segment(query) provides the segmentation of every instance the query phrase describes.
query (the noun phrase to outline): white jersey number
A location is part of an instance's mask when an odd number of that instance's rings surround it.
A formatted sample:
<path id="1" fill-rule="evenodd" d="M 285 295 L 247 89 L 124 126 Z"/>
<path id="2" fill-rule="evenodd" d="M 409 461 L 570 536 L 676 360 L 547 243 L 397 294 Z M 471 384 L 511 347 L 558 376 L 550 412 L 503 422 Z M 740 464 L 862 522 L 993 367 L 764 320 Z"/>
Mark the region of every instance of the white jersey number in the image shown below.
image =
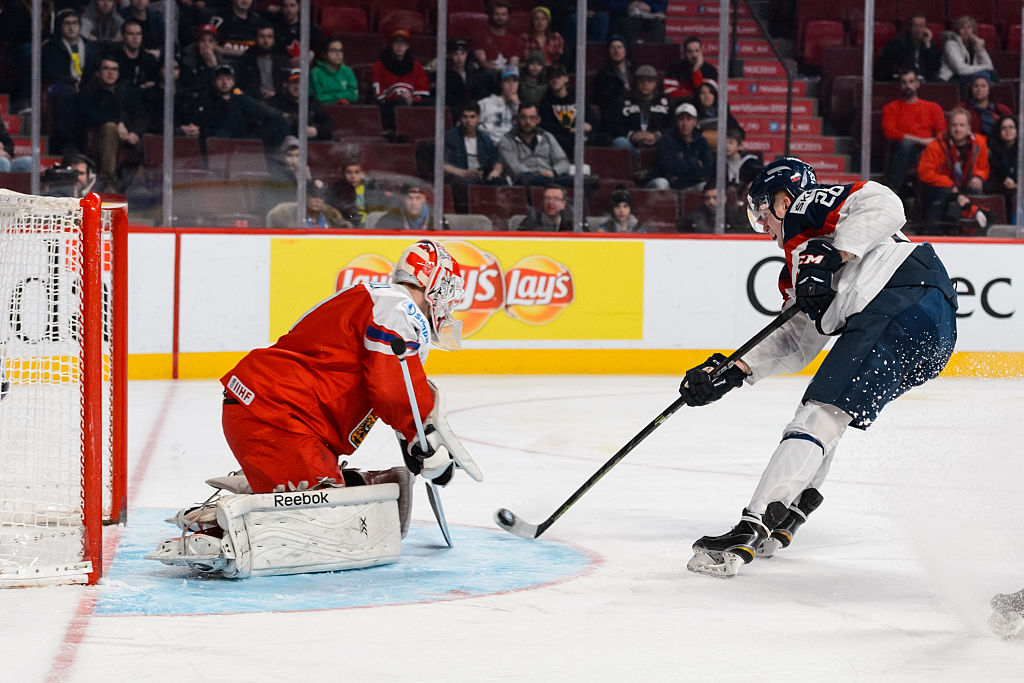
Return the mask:
<path id="1" fill-rule="evenodd" d="M 806 191 L 799 196 L 790 208 L 790 212 L 797 214 L 805 214 L 810 204 L 817 203 L 829 208 L 833 207 L 837 199 L 846 189 L 842 186 L 833 186 L 826 188 L 818 188 Z"/>

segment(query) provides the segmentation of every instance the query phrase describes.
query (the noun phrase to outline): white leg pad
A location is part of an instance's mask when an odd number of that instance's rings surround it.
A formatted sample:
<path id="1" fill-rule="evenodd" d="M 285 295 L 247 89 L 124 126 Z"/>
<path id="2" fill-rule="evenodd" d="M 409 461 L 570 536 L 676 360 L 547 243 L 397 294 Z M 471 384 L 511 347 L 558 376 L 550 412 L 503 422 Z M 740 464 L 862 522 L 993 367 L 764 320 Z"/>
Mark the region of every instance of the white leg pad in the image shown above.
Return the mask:
<path id="1" fill-rule="evenodd" d="M 484 480 L 482 471 L 469 454 L 451 428 L 446 417 L 446 401 L 444 391 L 432 380 L 427 379 L 434 393 L 435 403 L 423 426 L 433 425 L 437 434 L 440 438 L 438 443 L 431 443 L 435 448 L 439 445 L 444 445 L 452 457 L 458 468 L 464 470 L 469 477 L 475 481 L 480 482 Z"/>
<path id="2" fill-rule="evenodd" d="M 214 571 L 230 578 L 245 578 L 251 576 L 307 573 L 367 567 L 398 561 L 401 549 L 401 528 L 398 509 L 399 485 L 394 483 L 279 493 L 224 495 L 216 501 L 217 522 L 225 534 L 221 540 L 197 533 L 166 541 L 149 558 L 176 565 L 185 565 L 204 571 Z"/>

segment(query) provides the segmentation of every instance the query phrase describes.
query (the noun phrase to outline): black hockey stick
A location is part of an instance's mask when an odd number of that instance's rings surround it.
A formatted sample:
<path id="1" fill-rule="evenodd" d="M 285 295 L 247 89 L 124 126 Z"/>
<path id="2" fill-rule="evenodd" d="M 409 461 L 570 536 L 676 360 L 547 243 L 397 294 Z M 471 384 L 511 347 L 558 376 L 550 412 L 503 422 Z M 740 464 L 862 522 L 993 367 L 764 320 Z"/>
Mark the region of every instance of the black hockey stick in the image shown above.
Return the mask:
<path id="1" fill-rule="evenodd" d="M 391 341 L 391 349 L 400 362 L 415 424 L 420 448 L 425 452 L 429 452 L 429 446 L 426 439 L 409 371 L 405 362 L 406 352 L 406 344 L 404 340 L 397 337 Z M 452 548 L 453 544 L 437 487 L 428 479 L 425 483 L 428 499 L 431 507 L 448 547 Z"/>
<path id="2" fill-rule="evenodd" d="M 679 397 L 605 463 L 551 515 L 540 524 L 531 524 L 520 518 L 506 508 L 501 508 L 495 512 L 494 518 L 499 527 L 517 536 L 528 539 L 535 539 L 541 535 L 631 451 L 645 439 L 682 406 L 685 405 L 683 398 Z M 752 349 L 796 314 L 800 309 L 793 305 L 777 317 L 738 349 L 728 356 L 722 364 L 712 375 L 713 380 L 726 371 L 734 362 Z"/>

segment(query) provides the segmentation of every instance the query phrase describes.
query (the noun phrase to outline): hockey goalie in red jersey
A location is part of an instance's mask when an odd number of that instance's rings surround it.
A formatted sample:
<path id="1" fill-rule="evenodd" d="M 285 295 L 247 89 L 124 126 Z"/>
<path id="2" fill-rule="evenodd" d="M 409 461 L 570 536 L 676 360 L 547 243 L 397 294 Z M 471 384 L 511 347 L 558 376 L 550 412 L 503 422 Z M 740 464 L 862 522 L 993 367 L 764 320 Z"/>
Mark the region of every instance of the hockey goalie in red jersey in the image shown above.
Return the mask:
<path id="1" fill-rule="evenodd" d="M 483 475 L 450 428 L 444 413 L 444 396 L 439 387 L 426 378 L 422 365 L 432 345 L 451 350 L 458 349 L 461 323 L 451 317 L 463 294 L 463 278 L 458 264 L 439 243 L 423 239 L 405 250 L 395 268 L 391 283 L 365 283 L 341 291 L 310 309 L 271 347 L 253 350 L 224 376 L 223 433 L 243 472 L 206 481 L 219 490 L 200 506 L 182 509 L 170 521 L 183 529 L 181 536 L 164 541 L 146 558 L 232 578 L 349 569 L 396 561 L 409 524 L 412 480 L 418 473 L 440 486 L 449 484 L 457 468 L 478 482 Z M 339 467 L 339 458 L 354 453 L 379 418 L 395 430 L 406 466 L 369 472 Z M 419 444 L 416 419 L 422 419 L 426 448 Z M 393 349 L 403 346 L 409 353 L 400 360 Z M 421 415 L 413 418 L 411 392 Z M 407 388 L 404 363 L 412 380 Z"/>
<path id="2" fill-rule="evenodd" d="M 338 457 L 353 454 L 378 418 L 395 429 L 401 440 L 410 470 L 445 486 L 458 466 L 476 480 L 481 475 L 436 408 L 437 394 L 427 379 L 422 366 L 432 345 L 448 350 L 459 349 L 461 322 L 451 317 L 464 292 L 460 266 L 439 243 L 423 239 L 406 250 L 398 261 L 390 284 L 366 283 L 342 291 L 311 308 L 274 346 L 253 350 L 220 380 L 226 388 L 222 420 L 224 435 L 254 492 L 271 492 L 275 487 L 323 482 L 344 483 L 338 469 Z M 432 453 L 423 453 L 416 445 L 416 429 L 401 369 L 390 345 L 395 338 L 402 338 L 410 351 L 408 363 L 422 420 L 437 446 Z"/>

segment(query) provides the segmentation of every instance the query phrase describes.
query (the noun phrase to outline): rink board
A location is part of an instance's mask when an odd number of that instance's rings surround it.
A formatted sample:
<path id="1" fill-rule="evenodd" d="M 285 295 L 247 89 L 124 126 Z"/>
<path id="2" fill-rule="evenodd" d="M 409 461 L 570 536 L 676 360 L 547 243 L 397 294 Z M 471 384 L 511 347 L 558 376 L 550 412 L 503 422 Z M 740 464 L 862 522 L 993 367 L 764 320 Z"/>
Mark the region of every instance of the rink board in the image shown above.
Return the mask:
<path id="1" fill-rule="evenodd" d="M 433 352 L 427 370 L 440 373 L 676 373 L 704 359 L 709 351 L 734 349 L 777 315 L 781 300 L 777 285 L 782 253 L 771 242 L 756 237 L 578 235 L 570 238 L 448 233 L 422 233 L 445 242 L 467 270 L 467 297 L 459 314 L 464 323 L 463 351 L 456 354 Z M 382 280 L 401 252 L 418 234 L 372 234 L 341 231 L 253 231 L 228 233 L 204 229 L 141 229 L 130 235 L 129 372 L 130 378 L 218 378 L 250 349 L 270 345 L 304 312 L 345 285 Z M 943 239 L 934 242 L 960 292 L 959 341 L 947 375 L 1016 376 L 1024 375 L 1024 331 L 1020 264 L 1024 262 L 1024 243 L 1009 241 L 959 241 Z"/>

